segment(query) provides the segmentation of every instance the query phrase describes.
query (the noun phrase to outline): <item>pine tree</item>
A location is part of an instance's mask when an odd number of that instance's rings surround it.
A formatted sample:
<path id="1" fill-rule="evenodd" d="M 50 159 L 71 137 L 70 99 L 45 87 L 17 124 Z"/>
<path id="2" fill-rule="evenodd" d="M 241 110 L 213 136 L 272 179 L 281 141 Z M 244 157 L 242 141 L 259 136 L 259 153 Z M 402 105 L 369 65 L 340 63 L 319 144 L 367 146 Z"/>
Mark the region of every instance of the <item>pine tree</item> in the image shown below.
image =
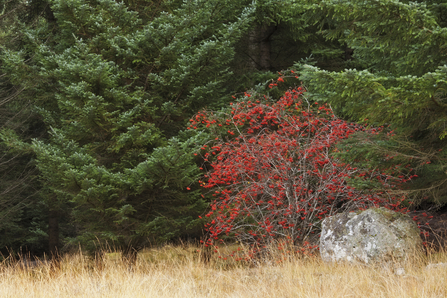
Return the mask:
<path id="1" fill-rule="evenodd" d="M 11 252 L 42 254 L 47 251 L 48 243 L 48 217 L 47 206 L 41 201 L 39 196 L 41 185 L 37 178 L 38 172 L 35 166 L 32 152 L 23 147 L 15 151 L 11 143 L 1 143 L 0 151 L 0 232 L 2 236 L 0 240 L 0 251 L 3 255 L 7 255 Z M 28 142 L 33 138 L 39 138 L 44 136 L 45 132 L 38 117 L 33 113 L 28 99 L 23 92 L 26 88 L 13 84 L 2 68 L 0 72 L 0 129 L 4 131 L 13 130 L 19 132 L 22 140 Z M 0 1 L 0 43 L 2 52 L 6 48 L 18 51 L 22 49 L 23 42 L 26 37 L 23 29 L 27 27 L 31 28 L 36 26 L 36 20 L 40 17 L 51 20 L 51 15 L 47 1 Z M 63 222 L 63 231 L 66 227 Z"/>
<path id="2" fill-rule="evenodd" d="M 82 0 L 60 1 L 50 1 L 54 22 L 39 17 L 36 28 L 26 28 L 25 39 L 20 51 L 5 47 L 1 57 L 2 69 L 12 84 L 24 88 L 22 96 L 31 100 L 33 109 L 45 127 L 47 138 L 35 138 L 31 144 L 17 142 L 17 131 L 3 130 L 3 140 L 12 146 L 18 144 L 34 153 L 44 189 L 41 193 L 55 217 L 69 205 L 80 233 L 73 241 L 80 241 L 91 247 L 105 242 L 131 254 L 150 242 L 156 243 L 199 233 L 201 228 L 198 216 L 207 206 L 195 182 L 200 172 L 191 151 L 202 144 L 207 135 L 182 132 L 189 117 L 198 109 L 206 105 L 219 105 L 227 96 L 225 80 L 232 75 L 228 67 L 234 55 L 234 45 L 247 29 L 250 21 L 251 7 L 245 8 L 237 1 L 190 1 L 179 3 L 168 1 L 130 1 L 126 4 L 110 0 Z"/>
<path id="3" fill-rule="evenodd" d="M 427 197 L 437 204 L 447 204 L 447 158 L 445 150 L 447 130 L 446 125 L 446 77 L 447 72 L 446 61 L 447 33 L 445 13 L 447 9 L 447 3 L 443 1 L 425 1 L 413 2 L 392 0 L 382 1 L 328 1 L 303 1 L 295 3 L 297 11 L 304 11 L 303 17 L 319 26 L 321 35 L 330 40 L 335 40 L 345 44 L 354 52 L 345 70 L 333 71 L 302 63 L 295 66 L 300 69 L 300 79 L 307 85 L 314 100 L 331 103 L 338 115 L 350 120 L 359 121 L 376 126 L 385 125 L 396 132 L 377 140 L 363 139 L 359 136 L 353 147 L 351 159 L 368 158 L 371 166 L 389 165 L 389 159 L 386 163 L 384 158 L 392 156 L 395 164 L 408 165 L 409 169 L 418 173 L 419 178 L 406 185 L 407 191 L 414 199 Z"/>

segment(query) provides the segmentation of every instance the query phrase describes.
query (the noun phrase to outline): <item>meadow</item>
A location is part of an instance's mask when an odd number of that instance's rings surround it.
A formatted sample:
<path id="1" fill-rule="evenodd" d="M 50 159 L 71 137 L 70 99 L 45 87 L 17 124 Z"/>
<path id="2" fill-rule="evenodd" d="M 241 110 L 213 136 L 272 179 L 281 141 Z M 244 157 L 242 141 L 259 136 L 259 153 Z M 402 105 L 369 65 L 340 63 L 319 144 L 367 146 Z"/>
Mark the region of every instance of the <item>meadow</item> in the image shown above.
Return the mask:
<path id="1" fill-rule="evenodd" d="M 140 253 L 135 264 L 131 265 L 121 259 L 119 253 L 107 253 L 99 260 L 90 258 L 80 252 L 62 258 L 58 267 L 47 264 L 24 268 L 23 263 L 4 261 L 0 268 L 0 297 L 46 297 L 129 297 L 133 298 L 146 297 L 320 297 L 447 297 L 447 267 L 439 266 L 427 269 L 427 264 L 447 263 L 447 253 L 432 253 L 412 258 L 403 263 L 372 266 L 345 264 L 330 264 L 322 262 L 319 256 L 293 256 L 274 251 L 274 257 L 255 262 L 237 262 L 230 258 L 226 260 L 215 255 L 205 262 L 195 246 L 166 246 L 161 248 L 146 250 Z"/>

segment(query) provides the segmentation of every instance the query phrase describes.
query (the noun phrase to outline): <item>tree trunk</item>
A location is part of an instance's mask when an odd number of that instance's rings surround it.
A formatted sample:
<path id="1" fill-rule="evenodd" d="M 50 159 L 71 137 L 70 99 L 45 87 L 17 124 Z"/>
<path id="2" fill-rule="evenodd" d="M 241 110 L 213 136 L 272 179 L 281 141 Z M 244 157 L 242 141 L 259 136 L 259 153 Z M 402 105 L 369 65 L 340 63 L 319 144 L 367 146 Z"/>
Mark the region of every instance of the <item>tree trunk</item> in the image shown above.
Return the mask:
<path id="1" fill-rule="evenodd" d="M 248 50 L 247 54 L 249 59 L 248 63 L 250 70 L 255 70 L 259 68 L 259 55 L 258 42 L 259 36 L 258 38 L 259 31 L 258 26 L 256 26 L 249 32 L 248 39 L 248 45 L 247 50 Z"/>
<path id="2" fill-rule="evenodd" d="M 271 62 L 271 38 L 272 34 L 276 31 L 276 27 L 274 26 L 262 26 L 260 29 L 260 37 L 261 37 L 259 45 L 260 53 L 260 69 L 263 70 L 271 70 L 272 67 Z"/>
<path id="3" fill-rule="evenodd" d="M 248 36 L 248 47 L 249 65 L 250 69 L 266 70 L 270 70 L 272 68 L 271 63 L 271 35 L 275 32 L 276 28 L 275 26 L 258 25 L 251 30 Z"/>
<path id="4" fill-rule="evenodd" d="M 352 60 L 352 56 L 354 51 L 353 49 L 346 46 L 345 51 L 345 60 L 347 60 L 345 61 Z"/>
<path id="5" fill-rule="evenodd" d="M 48 229 L 49 245 L 49 253 L 51 258 L 56 260 L 59 256 L 59 220 L 58 216 L 59 216 L 58 210 L 50 208 L 49 213 Z"/>

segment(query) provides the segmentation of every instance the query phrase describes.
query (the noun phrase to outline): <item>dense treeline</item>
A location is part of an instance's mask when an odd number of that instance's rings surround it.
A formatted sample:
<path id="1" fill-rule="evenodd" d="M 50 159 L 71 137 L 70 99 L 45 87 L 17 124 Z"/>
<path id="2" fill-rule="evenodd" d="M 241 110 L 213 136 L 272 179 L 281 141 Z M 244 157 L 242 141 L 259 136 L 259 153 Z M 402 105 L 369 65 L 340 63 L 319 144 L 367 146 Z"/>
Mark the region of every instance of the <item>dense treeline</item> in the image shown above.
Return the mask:
<path id="1" fill-rule="evenodd" d="M 115 1 L 111 0 L 42 0 L 20 1 L 0 0 L 0 33 L 0 173 L 0 249 L 3 254 L 10 252 L 54 253 L 66 251 L 81 244 L 91 251 L 109 244 L 129 255 L 146 246 L 179 239 L 199 239 L 206 221 L 198 217 L 208 212 L 210 196 L 199 184 L 203 159 L 193 154 L 214 137 L 205 130 L 187 130 L 189 119 L 201 109 L 225 109 L 232 98 L 250 90 L 277 98 L 284 89 L 268 87 L 279 71 L 292 67 L 307 90 L 308 101 L 330 103 L 338 116 L 346 120 L 376 126 L 383 125 L 385 133 L 367 138 L 360 133 L 340 144 L 339 157 L 360 166 L 394 171 L 419 176 L 400 188 L 412 205 L 441 206 L 447 202 L 447 178 L 445 145 L 446 127 L 446 79 L 447 1 L 353 1 L 261 0 L 257 1 L 215 0 L 180 1 L 170 0 Z M 281 86 L 298 83 L 292 75 Z"/>

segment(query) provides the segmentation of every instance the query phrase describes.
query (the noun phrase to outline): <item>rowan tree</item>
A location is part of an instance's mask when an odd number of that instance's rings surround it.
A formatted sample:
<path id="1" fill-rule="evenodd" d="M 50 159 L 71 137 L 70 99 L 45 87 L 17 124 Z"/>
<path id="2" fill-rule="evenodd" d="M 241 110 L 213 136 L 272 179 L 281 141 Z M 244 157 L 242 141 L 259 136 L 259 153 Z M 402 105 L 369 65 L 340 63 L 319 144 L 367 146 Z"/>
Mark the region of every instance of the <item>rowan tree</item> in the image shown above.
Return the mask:
<path id="1" fill-rule="evenodd" d="M 406 212 L 407 208 L 400 205 L 405 197 L 393 195 L 393 191 L 401 182 L 410 180 L 415 177 L 411 175 L 396 177 L 392 172 L 388 173 L 354 167 L 334 157 L 338 150 L 337 144 L 359 132 L 373 136 L 380 133 L 383 128 L 372 129 L 337 118 L 329 106 L 308 102 L 303 95 L 304 91 L 302 86 L 288 91 L 276 102 L 267 97 L 256 94 L 246 93 L 243 99 L 232 104 L 231 112 L 227 114 L 204 110 L 191 119 L 191 129 L 207 129 L 217 136 L 211 144 L 202 147 L 204 159 L 209 163 L 204 166 L 208 170 L 201 184 L 212 192 L 213 199 L 210 210 L 205 216 L 210 218 L 207 227 L 209 238 L 205 244 L 210 245 L 227 237 L 246 243 L 264 246 L 276 239 L 289 239 L 295 244 L 301 244 L 309 240 L 315 240 L 319 232 L 321 221 L 326 217 L 342 211 L 363 210 L 372 206 L 382 206 L 401 212 Z M 285 81 L 281 76 L 277 83 Z"/>

